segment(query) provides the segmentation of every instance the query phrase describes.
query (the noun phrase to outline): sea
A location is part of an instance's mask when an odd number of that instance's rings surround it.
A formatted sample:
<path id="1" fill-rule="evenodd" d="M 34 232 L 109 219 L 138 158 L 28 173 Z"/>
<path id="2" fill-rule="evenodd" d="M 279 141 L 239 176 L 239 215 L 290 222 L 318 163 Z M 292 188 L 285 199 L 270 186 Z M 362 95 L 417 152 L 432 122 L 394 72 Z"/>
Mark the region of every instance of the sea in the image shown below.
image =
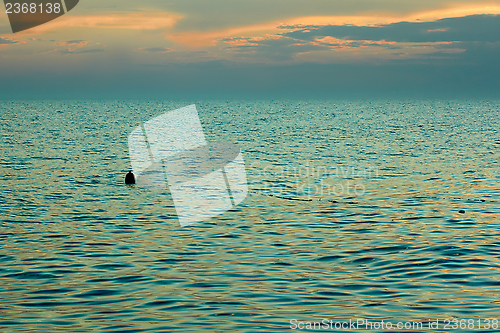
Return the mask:
<path id="1" fill-rule="evenodd" d="M 498 332 L 500 305 L 500 100 L 270 100 L 0 100 L 0 332 L 291 332 L 296 331 L 407 332 Z M 134 127 L 163 113 L 195 103 L 207 141 L 235 143 L 240 147 L 245 164 L 249 193 L 243 202 L 224 214 L 181 228 L 170 191 L 126 185 L 123 178 L 131 168 L 127 139 Z"/>

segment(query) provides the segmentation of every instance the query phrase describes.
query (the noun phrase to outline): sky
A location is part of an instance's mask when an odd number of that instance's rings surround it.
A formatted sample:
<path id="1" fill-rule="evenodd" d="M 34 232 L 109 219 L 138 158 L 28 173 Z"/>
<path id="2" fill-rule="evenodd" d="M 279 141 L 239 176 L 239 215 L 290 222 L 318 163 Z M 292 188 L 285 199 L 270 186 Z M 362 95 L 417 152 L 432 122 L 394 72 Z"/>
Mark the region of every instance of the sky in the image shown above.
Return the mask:
<path id="1" fill-rule="evenodd" d="M 4 8 L 0 4 L 0 98 L 162 98 L 299 97 L 347 97 L 500 98 L 500 1 L 482 1 L 321 0 L 105 0 L 80 0 L 79 4 L 67 14 L 43 25 L 13 34 Z"/>

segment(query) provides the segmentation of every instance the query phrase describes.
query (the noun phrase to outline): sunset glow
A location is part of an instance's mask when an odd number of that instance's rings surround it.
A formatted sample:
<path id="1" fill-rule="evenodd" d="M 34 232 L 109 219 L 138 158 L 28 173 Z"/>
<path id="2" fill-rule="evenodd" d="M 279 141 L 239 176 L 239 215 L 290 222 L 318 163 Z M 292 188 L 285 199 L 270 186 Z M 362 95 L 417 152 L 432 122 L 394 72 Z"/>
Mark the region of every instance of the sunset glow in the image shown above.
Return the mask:
<path id="1" fill-rule="evenodd" d="M 348 65 L 388 66 L 392 70 L 403 64 L 412 68 L 430 65 L 442 68 L 442 64 L 459 68 L 464 65 L 490 67 L 500 43 L 496 27 L 500 13 L 500 0 L 482 3 L 459 1 L 453 3 L 438 1 L 433 5 L 426 5 L 419 2 L 380 2 L 378 8 L 374 3 L 369 6 L 358 6 L 351 2 L 345 2 L 341 8 L 331 4 L 322 10 L 314 10 L 314 2 L 292 10 L 279 9 L 279 2 L 261 3 L 262 9 L 254 7 L 251 2 L 241 3 L 241 8 L 233 4 L 215 8 L 217 0 L 210 4 L 205 2 L 164 4 L 126 2 L 128 6 L 121 6 L 115 1 L 113 9 L 101 2 L 90 0 L 85 6 L 81 4 L 69 13 L 45 24 L 14 34 L 10 32 L 7 16 L 0 15 L 0 55 L 4 73 L 16 70 L 23 72 L 35 63 L 29 59 L 34 57 L 48 69 L 58 68 L 63 64 L 69 67 L 73 57 L 79 57 L 72 70 L 110 72 L 108 77 L 130 71 L 160 75 L 161 69 L 177 65 L 204 68 L 193 73 L 211 72 L 215 63 L 232 69 L 215 73 L 228 73 L 247 66 L 279 66 Z M 398 71 L 395 76 L 403 75 L 404 71 Z"/>

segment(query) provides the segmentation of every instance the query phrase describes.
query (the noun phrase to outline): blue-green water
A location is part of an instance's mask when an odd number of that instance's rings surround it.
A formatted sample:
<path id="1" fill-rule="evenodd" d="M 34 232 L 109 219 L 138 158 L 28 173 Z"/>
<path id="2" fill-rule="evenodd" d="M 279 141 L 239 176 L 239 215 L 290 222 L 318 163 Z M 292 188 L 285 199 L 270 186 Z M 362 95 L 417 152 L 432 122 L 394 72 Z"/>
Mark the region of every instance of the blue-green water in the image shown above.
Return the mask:
<path id="1" fill-rule="evenodd" d="M 143 101 L 1 101 L 0 284 L 0 331 L 47 332 L 273 332 L 290 331 L 290 320 L 307 321 L 363 319 L 399 322 L 456 319 L 500 319 L 500 102 L 490 101 L 206 101 L 149 102 Z M 218 217 L 185 228 L 179 227 L 169 193 L 127 186 L 122 182 L 129 169 L 127 138 L 131 130 L 151 117 L 196 102 L 207 140 L 236 142 L 242 149 L 246 163 L 250 194 L 240 206 Z"/>

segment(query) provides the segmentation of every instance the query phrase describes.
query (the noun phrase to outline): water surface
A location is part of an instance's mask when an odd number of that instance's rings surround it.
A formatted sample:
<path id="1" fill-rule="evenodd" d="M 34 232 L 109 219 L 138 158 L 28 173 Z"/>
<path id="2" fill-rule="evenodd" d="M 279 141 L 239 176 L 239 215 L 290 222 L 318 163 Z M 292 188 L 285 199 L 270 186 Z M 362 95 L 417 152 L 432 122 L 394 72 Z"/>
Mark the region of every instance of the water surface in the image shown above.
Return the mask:
<path id="1" fill-rule="evenodd" d="M 241 205 L 219 217 L 184 228 L 179 227 L 168 191 L 153 191 L 124 185 L 123 180 L 129 169 L 127 135 L 141 122 L 194 101 L 1 101 L 0 263 L 0 331 L 59 332 L 211 332 L 288 332 L 291 319 L 306 321 L 364 319 L 398 321 L 456 318 L 499 318 L 500 258 L 500 167 L 500 103 L 488 101 L 195 101 L 208 140 L 235 142 L 242 148 L 247 168 L 250 194 Z"/>

